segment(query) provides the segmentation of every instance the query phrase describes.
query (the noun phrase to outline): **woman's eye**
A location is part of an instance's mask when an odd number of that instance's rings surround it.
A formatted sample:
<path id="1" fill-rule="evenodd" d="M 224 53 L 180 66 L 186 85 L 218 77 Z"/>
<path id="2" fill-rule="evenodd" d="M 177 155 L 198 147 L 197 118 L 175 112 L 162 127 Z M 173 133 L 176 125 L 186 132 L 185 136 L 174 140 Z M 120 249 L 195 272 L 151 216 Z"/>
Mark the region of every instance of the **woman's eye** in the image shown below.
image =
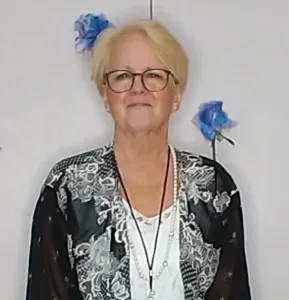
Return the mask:
<path id="1" fill-rule="evenodd" d="M 122 73 L 118 75 L 117 75 L 116 79 L 118 80 L 130 78 L 129 73 Z"/>
<path id="2" fill-rule="evenodd" d="M 147 73 L 147 75 L 146 76 L 150 78 L 159 78 L 160 77 L 159 74 L 155 73 Z"/>

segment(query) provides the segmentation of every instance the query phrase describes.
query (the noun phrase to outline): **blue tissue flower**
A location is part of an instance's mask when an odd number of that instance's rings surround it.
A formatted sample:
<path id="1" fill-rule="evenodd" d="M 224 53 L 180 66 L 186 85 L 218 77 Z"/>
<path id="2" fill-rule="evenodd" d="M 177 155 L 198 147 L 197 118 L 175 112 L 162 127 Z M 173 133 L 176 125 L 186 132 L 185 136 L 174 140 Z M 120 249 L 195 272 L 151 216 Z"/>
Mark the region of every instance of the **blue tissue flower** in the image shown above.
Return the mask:
<path id="1" fill-rule="evenodd" d="M 193 121 L 199 128 L 204 136 L 207 140 L 212 141 L 216 138 L 220 139 L 224 138 L 231 143 L 233 143 L 232 141 L 222 135 L 222 129 L 229 129 L 237 125 L 237 122 L 229 119 L 228 115 L 224 112 L 222 107 L 224 102 L 216 100 L 204 103 L 200 105 L 198 113 L 194 116 Z"/>
<path id="2" fill-rule="evenodd" d="M 104 14 L 97 15 L 89 13 L 87 14 L 83 14 L 75 21 L 74 26 L 74 30 L 78 32 L 78 36 L 75 38 L 76 46 L 76 50 L 78 51 L 82 51 L 89 50 L 92 48 L 97 36 L 98 36 L 100 32 L 109 27 L 112 27 L 113 25 L 106 17 Z"/>

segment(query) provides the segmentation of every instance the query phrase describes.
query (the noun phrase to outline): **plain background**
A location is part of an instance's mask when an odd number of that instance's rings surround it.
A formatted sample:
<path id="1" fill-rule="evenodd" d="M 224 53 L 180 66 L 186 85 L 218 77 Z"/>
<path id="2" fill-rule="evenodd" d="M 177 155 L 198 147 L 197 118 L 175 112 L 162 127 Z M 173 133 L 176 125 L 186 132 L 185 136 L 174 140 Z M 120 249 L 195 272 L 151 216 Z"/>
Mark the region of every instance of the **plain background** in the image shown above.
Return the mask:
<path id="1" fill-rule="evenodd" d="M 179 39 L 191 56 L 190 77 L 182 108 L 172 120 L 171 133 L 172 142 L 179 148 L 211 156 L 209 146 L 191 122 L 199 104 L 207 100 L 220 99 L 224 101 L 224 107 L 231 117 L 239 122 L 239 126 L 228 133 L 236 141 L 235 148 L 225 143 L 218 145 L 218 158 L 234 177 L 242 194 L 247 257 L 253 296 L 253 300 L 287 299 L 289 295 L 288 273 L 289 267 L 289 226 L 288 209 L 289 162 L 287 156 L 289 152 L 288 118 L 289 114 L 289 90 L 288 86 L 289 52 L 288 26 L 289 12 L 289 2 L 284 0 L 244 0 L 240 1 L 224 0 L 214 1 L 210 0 L 154 0 L 155 17 L 164 23 Z M 62 158 L 97 147 L 111 139 L 112 121 L 106 112 L 90 78 L 89 58 L 77 54 L 74 49 L 73 21 L 82 13 L 91 12 L 104 13 L 117 25 L 135 18 L 149 16 L 149 0 L 108 0 L 104 1 L 90 0 L 73 1 L 61 0 L 38 1 L 34 0 L 12 0 L 0 2 L 0 104 L 0 145 L 4 148 L 0 153 L 0 175 L 1 197 L 0 234 L 1 238 L 0 261 L 0 280 L 1 298 L 11 300 L 24 299 L 30 234 L 31 219 L 41 186 L 51 167 Z"/>

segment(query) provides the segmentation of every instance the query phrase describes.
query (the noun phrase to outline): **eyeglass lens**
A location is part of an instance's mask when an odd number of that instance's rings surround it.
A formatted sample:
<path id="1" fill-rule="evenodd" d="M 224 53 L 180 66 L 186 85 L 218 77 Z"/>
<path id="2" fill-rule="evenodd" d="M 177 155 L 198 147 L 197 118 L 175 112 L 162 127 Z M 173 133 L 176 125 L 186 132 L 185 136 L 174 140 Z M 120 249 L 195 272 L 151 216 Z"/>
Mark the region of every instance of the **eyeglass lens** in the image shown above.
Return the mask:
<path id="1" fill-rule="evenodd" d="M 168 72 L 164 70 L 158 69 L 148 70 L 141 74 L 142 78 L 142 82 L 145 88 L 150 91 L 159 91 L 165 88 L 168 80 Z M 108 83 L 111 89 L 117 92 L 121 92 L 128 91 L 132 87 L 134 80 L 135 75 L 129 71 L 121 70 L 117 70 L 119 71 L 114 71 L 108 74 Z"/>

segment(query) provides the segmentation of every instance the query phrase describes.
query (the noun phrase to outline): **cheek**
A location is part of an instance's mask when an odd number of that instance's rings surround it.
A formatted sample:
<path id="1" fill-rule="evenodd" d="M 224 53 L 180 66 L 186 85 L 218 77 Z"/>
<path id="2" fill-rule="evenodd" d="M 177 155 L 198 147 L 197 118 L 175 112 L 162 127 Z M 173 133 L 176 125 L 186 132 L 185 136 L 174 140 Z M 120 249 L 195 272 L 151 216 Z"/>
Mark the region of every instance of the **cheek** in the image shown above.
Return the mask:
<path id="1" fill-rule="evenodd" d="M 115 93 L 110 90 L 107 90 L 106 93 L 105 101 L 106 103 L 110 108 L 112 110 L 117 107 L 120 107 L 124 102 L 124 94 L 119 93 Z"/>
<path id="2" fill-rule="evenodd" d="M 157 100 L 158 106 L 163 110 L 167 111 L 171 111 L 174 104 L 175 103 L 176 95 L 174 90 L 170 88 L 168 88 L 166 89 L 158 94 L 159 95 L 155 95 L 155 97 Z"/>

